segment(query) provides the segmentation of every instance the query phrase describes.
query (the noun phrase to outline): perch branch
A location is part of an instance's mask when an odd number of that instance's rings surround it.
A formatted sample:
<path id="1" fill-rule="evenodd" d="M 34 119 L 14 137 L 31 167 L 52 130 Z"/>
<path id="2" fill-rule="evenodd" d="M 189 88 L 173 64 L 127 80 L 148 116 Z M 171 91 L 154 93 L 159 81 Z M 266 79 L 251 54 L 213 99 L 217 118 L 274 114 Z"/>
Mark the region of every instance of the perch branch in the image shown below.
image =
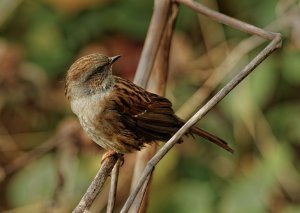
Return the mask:
<path id="1" fill-rule="evenodd" d="M 106 180 L 117 161 L 120 157 L 119 155 L 113 155 L 108 157 L 103 161 L 99 170 L 89 187 L 77 206 L 73 211 L 73 213 L 83 213 L 87 211 L 91 206 L 96 197 L 100 192 Z"/>
<path id="2" fill-rule="evenodd" d="M 269 43 L 267 47 L 262 50 L 254 59 L 229 82 L 211 99 L 193 116 L 186 123 L 186 124 L 181 127 L 172 137 L 154 156 L 148 163 L 135 189 L 128 198 L 121 211 L 122 213 L 126 213 L 129 209 L 133 202 L 136 196 L 147 179 L 148 175 L 151 174 L 157 164 L 176 143 L 184 134 L 206 114 L 218 103 L 231 91 L 246 77 L 267 57 L 275 50 L 281 47 L 281 43 L 282 39 L 280 34 L 275 34 L 275 38 Z"/>

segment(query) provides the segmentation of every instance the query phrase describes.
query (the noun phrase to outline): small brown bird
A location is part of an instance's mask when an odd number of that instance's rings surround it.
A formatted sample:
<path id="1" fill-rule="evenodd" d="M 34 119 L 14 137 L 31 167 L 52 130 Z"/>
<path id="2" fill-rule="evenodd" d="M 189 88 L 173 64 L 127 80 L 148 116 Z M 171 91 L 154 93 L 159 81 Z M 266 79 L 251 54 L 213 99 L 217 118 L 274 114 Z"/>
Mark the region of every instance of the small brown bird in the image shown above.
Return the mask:
<path id="1" fill-rule="evenodd" d="M 112 74 L 112 64 L 122 56 L 109 57 L 99 54 L 90 54 L 79 59 L 69 68 L 66 78 L 66 95 L 70 101 L 72 110 L 78 117 L 83 128 L 91 139 L 99 145 L 108 151 L 107 156 L 116 153 L 123 154 L 139 150 L 146 144 L 158 141 L 168 141 L 176 131 L 184 125 L 184 121 L 177 117 L 174 113 L 171 102 L 167 99 L 158 95 L 149 92 L 127 80 Z M 229 152 L 234 152 L 223 140 L 203 130 L 196 127 L 192 127 L 189 133 L 198 135 L 216 144 Z"/>

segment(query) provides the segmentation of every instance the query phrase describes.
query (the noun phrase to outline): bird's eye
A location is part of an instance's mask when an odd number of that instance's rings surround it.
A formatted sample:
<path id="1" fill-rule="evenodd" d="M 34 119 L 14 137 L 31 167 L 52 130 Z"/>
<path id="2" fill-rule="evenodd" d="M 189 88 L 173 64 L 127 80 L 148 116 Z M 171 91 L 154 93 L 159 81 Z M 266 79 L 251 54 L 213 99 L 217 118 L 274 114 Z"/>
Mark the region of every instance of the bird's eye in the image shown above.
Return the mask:
<path id="1" fill-rule="evenodd" d="M 105 67 L 106 66 L 99 66 L 99 68 L 98 66 L 94 72 L 97 73 L 102 73 L 104 71 Z"/>
<path id="2" fill-rule="evenodd" d="M 89 81 L 89 80 L 97 78 L 101 76 L 105 70 L 105 66 L 100 66 L 98 67 L 91 72 L 90 75 L 88 75 L 86 80 Z"/>

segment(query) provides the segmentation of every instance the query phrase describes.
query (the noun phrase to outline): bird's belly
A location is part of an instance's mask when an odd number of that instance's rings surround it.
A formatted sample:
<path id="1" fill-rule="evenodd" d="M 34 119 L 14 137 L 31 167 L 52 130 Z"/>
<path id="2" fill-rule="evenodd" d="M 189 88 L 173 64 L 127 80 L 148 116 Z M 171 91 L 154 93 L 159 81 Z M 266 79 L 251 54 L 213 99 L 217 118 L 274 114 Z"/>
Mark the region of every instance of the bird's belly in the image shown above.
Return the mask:
<path id="1" fill-rule="evenodd" d="M 87 134 L 92 140 L 103 148 L 107 150 L 109 150 L 113 149 L 114 146 L 112 141 L 101 131 L 101 128 L 95 128 L 95 124 L 88 118 L 84 117 L 79 118 L 82 127 Z"/>
<path id="2" fill-rule="evenodd" d="M 83 129 L 92 140 L 103 148 L 107 150 L 113 150 L 119 153 L 126 153 L 134 151 L 139 149 L 134 138 L 122 135 L 123 130 L 123 126 L 113 122 L 112 116 L 106 113 L 110 113 L 105 110 L 105 105 L 101 101 L 101 97 L 96 98 L 97 96 L 94 98 L 83 98 L 71 101 L 71 106 L 72 110 L 77 116 Z"/>
<path id="3" fill-rule="evenodd" d="M 124 144 L 120 144 L 116 136 L 116 134 L 111 134 L 110 130 L 107 130 L 111 128 L 109 124 L 100 125 L 104 122 L 99 119 L 97 124 L 93 123 L 92 120 L 86 117 L 82 117 L 80 118 L 79 118 L 81 125 L 87 134 L 93 141 L 106 150 L 112 150 L 117 152 L 118 153 L 123 153 L 123 154 L 134 151 L 131 147 L 124 146 Z"/>
<path id="4" fill-rule="evenodd" d="M 90 138 L 91 139 L 103 148 L 107 150 L 111 150 L 113 146 L 113 142 L 107 136 L 103 131 L 101 127 L 101 120 L 98 118 L 100 113 L 102 113 L 101 104 L 102 97 L 105 95 L 102 94 L 98 95 L 88 96 L 72 100 L 71 103 L 71 107 L 72 111 L 76 114 L 79 120 L 82 127 L 87 134 Z"/>

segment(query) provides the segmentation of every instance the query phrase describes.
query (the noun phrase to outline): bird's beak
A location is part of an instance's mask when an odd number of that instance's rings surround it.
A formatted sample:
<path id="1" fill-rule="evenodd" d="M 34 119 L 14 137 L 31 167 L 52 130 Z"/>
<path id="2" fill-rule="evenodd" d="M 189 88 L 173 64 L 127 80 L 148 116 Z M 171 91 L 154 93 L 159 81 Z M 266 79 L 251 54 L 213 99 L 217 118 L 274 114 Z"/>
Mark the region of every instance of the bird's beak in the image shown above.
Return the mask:
<path id="1" fill-rule="evenodd" d="M 112 64 L 116 61 L 121 57 L 121 55 L 117 55 L 109 58 L 110 60 L 110 64 Z"/>

